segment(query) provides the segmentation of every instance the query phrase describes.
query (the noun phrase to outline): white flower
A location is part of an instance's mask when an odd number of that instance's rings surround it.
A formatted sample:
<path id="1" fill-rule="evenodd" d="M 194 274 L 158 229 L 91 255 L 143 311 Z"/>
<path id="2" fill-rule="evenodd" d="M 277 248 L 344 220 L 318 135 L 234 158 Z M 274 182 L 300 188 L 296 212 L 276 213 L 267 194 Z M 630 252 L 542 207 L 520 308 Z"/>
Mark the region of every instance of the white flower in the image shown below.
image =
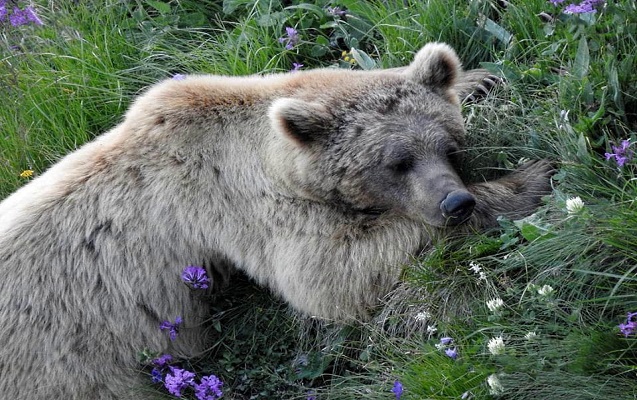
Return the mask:
<path id="1" fill-rule="evenodd" d="M 441 350 L 445 348 L 446 348 L 446 344 L 445 346 L 444 344 L 439 342 L 435 344 L 436 349 Z"/>
<path id="2" fill-rule="evenodd" d="M 575 214 L 581 211 L 584 207 L 584 203 L 581 198 L 579 196 L 571 198 L 570 198 L 566 200 L 566 209 L 568 214 Z"/>
<path id="3" fill-rule="evenodd" d="M 431 314 L 430 313 L 426 311 L 421 311 L 423 312 L 418 312 L 414 317 L 415 320 L 418 321 L 423 321 L 428 320 L 431 318 Z"/>
<path id="4" fill-rule="evenodd" d="M 487 306 L 490 311 L 495 312 L 497 311 L 504 306 L 504 301 L 500 298 L 495 298 L 486 302 Z"/>
<path id="5" fill-rule="evenodd" d="M 487 378 L 487 382 L 490 390 L 490 394 L 495 395 L 496 395 L 500 394 L 504 392 L 504 388 L 502 384 L 496 374 L 492 374 Z"/>
<path id="6" fill-rule="evenodd" d="M 435 326 L 429 325 L 426 330 L 427 330 L 427 333 L 431 336 L 433 334 L 437 332 L 437 328 Z"/>
<path id="7" fill-rule="evenodd" d="M 469 269 L 473 271 L 475 274 L 479 274 L 482 270 L 481 266 L 479 263 L 472 261 L 469 264 Z"/>
<path id="8" fill-rule="evenodd" d="M 540 296 L 544 296 L 545 297 L 550 295 L 554 292 L 554 288 L 552 286 L 548 285 L 544 285 L 538 289 L 537 292 Z"/>
<path id="9" fill-rule="evenodd" d="M 505 345 L 502 336 L 498 336 L 493 338 L 489 340 L 488 345 L 487 345 L 490 353 L 494 355 L 498 355 L 503 354 L 505 349 Z"/>
<path id="10" fill-rule="evenodd" d="M 535 339 L 537 336 L 536 332 L 532 331 L 531 331 L 524 335 L 524 337 L 525 339 L 530 341 Z"/>

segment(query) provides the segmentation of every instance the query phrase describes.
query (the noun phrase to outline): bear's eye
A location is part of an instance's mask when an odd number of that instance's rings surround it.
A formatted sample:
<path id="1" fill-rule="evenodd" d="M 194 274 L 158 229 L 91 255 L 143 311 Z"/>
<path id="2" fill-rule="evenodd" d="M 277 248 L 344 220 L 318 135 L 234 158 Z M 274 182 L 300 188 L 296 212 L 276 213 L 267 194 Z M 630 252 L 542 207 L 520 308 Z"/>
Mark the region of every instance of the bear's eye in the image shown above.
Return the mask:
<path id="1" fill-rule="evenodd" d="M 455 146 L 452 146 L 447 149 L 446 157 L 452 165 L 456 165 L 459 163 L 460 159 L 461 153 L 459 148 Z"/>
<path id="2" fill-rule="evenodd" d="M 389 164 L 388 167 L 394 172 L 399 174 L 403 174 L 410 171 L 413 167 L 415 162 L 413 157 L 406 156 L 408 157 L 403 157 L 396 160 Z"/>

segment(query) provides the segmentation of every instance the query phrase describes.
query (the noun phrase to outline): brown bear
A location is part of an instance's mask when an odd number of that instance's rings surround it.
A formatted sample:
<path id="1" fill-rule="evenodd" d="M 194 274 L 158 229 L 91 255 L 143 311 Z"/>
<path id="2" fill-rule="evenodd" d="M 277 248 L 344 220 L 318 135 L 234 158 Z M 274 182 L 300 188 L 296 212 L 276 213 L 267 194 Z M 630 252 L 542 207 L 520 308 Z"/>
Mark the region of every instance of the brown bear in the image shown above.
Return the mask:
<path id="1" fill-rule="evenodd" d="M 135 101 L 121 124 L 69 155 L 0 204 L 0 392 L 7 400 L 144 398 L 136 353 L 147 348 L 189 357 L 203 348 L 202 325 L 210 306 L 180 281 L 180 271 L 189 264 L 205 265 L 216 284 L 223 284 L 235 268 L 276 292 L 294 308 L 316 317 L 337 320 L 367 317 L 371 308 L 398 282 L 402 267 L 443 234 L 495 225 L 498 214 L 516 218 L 532 212 L 550 189 L 550 164 L 536 161 L 500 180 L 466 186 L 456 172 L 465 133 L 458 96 L 468 94 L 485 76 L 482 71 L 462 72 L 457 55 L 445 44 L 433 43 L 420 50 L 408 68 L 367 71 L 324 69 L 275 75 L 242 77 L 192 76 L 182 80 L 168 80 L 153 87 Z M 163 320 L 173 320 L 180 315 L 185 323 L 178 340 L 173 342 L 158 328 Z"/>

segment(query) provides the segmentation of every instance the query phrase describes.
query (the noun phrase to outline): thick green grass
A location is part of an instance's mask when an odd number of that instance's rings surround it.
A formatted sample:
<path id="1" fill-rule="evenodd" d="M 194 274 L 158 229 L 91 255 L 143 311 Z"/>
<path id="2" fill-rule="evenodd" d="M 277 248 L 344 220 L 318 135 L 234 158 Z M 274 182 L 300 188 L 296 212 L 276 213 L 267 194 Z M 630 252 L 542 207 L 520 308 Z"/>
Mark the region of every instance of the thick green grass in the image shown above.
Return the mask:
<path id="1" fill-rule="evenodd" d="M 628 312 L 637 311 L 637 200 L 636 160 L 620 167 L 603 156 L 623 139 L 637 140 L 637 52 L 637 11 L 632 0 L 609 1 L 594 14 L 570 15 L 545 0 L 510 2 L 506 8 L 496 1 L 478 0 L 295 2 L 245 0 L 207 1 L 121 1 L 64 3 L 40 1 L 38 10 L 45 26 L 1 27 L 0 86 L 5 100 L 0 112 L 0 200 L 30 178 L 19 176 L 25 169 L 39 173 L 62 156 L 117 123 L 135 95 L 148 85 L 178 73 L 209 73 L 239 75 L 288 71 L 296 61 L 308 68 L 323 66 L 366 68 L 407 65 L 416 50 L 428 41 L 444 41 L 455 47 L 467 68 L 482 66 L 503 77 L 506 82 L 482 102 L 464 107 L 469 134 L 465 173 L 468 180 L 492 179 L 526 159 L 547 158 L 556 161 L 555 191 L 535 215 L 522 221 L 503 221 L 501 230 L 443 242 L 405 268 L 405 283 L 387 298 L 374 321 L 344 328 L 295 315 L 267 293 L 242 280 L 219 299 L 210 327 L 214 346 L 199 359 L 185 362 L 200 374 L 214 374 L 223 379 L 228 398 L 389 399 L 396 380 L 403 385 L 402 399 L 504 398 L 509 399 L 636 399 L 637 338 L 620 335 L 618 327 Z M 298 29 L 302 41 L 291 50 L 279 43 L 287 25 Z M 585 205 L 577 212 L 567 211 L 567 201 L 578 195 Z M 501 336 L 505 347 L 494 355 L 488 343 Z M 347 17 L 332 16 L 327 6 L 346 8 Z M 502 386 L 498 394 L 487 382 L 495 376 Z M 503 306 L 492 311 L 486 302 L 501 298 Z M 354 66 L 342 54 L 356 48 Z M 439 347 L 441 337 L 454 338 L 448 347 Z M 458 352 L 455 360 L 444 353 L 452 348 Z"/>

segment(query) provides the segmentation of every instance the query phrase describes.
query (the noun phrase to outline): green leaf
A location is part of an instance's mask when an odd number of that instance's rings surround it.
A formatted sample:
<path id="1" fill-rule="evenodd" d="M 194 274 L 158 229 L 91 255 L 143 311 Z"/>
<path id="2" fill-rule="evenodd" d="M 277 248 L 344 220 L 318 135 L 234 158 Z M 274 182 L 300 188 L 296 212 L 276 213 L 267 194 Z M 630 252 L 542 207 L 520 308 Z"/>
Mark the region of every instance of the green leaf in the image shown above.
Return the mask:
<path id="1" fill-rule="evenodd" d="M 518 228 L 523 238 L 530 242 L 537 240 L 542 240 L 554 237 L 557 235 L 551 231 L 549 227 L 542 225 L 535 214 L 520 220 L 514 221 L 515 226 Z"/>
<path id="2" fill-rule="evenodd" d="M 254 0 L 224 0 L 222 9 L 225 15 L 226 14 L 227 15 L 233 13 L 238 8 L 243 5 L 247 5 L 252 4 L 256 1 Z"/>
<path id="3" fill-rule="evenodd" d="M 590 58 L 588 44 L 586 38 L 582 37 L 579 42 L 578 48 L 573 67 L 573 75 L 579 79 L 583 79 L 588 73 L 589 66 L 590 62 Z"/>
<path id="4" fill-rule="evenodd" d="M 165 15 L 170 13 L 171 12 L 171 8 L 169 4 L 161 2 L 161 1 L 150 0 L 146 0 L 146 3 L 158 11 L 161 15 Z"/>
<path id="5" fill-rule="evenodd" d="M 328 52 L 328 47 L 321 45 L 317 44 L 311 47 L 310 54 L 313 57 L 320 57 L 324 55 Z"/>
<path id="6" fill-rule="evenodd" d="M 484 23 L 484 29 L 492 35 L 498 40 L 505 45 L 507 45 L 510 43 L 513 36 L 507 30 L 503 28 L 492 20 L 487 18 Z"/>
<path id="7" fill-rule="evenodd" d="M 517 81 L 521 79 L 522 75 L 519 68 L 505 61 L 504 63 L 482 62 L 480 63 L 481 67 L 486 69 L 490 72 L 498 76 L 502 76 L 508 81 Z"/>
<path id="8" fill-rule="evenodd" d="M 298 9 L 312 12 L 316 14 L 319 18 L 324 17 L 326 13 L 325 12 L 321 7 L 311 4 L 301 3 L 301 4 L 290 6 L 285 8 L 285 10 L 296 10 Z"/>
<path id="9" fill-rule="evenodd" d="M 351 54 L 361 68 L 365 70 L 369 70 L 377 68 L 376 62 L 372 59 L 363 51 L 358 49 L 352 48 L 351 50 Z"/>

